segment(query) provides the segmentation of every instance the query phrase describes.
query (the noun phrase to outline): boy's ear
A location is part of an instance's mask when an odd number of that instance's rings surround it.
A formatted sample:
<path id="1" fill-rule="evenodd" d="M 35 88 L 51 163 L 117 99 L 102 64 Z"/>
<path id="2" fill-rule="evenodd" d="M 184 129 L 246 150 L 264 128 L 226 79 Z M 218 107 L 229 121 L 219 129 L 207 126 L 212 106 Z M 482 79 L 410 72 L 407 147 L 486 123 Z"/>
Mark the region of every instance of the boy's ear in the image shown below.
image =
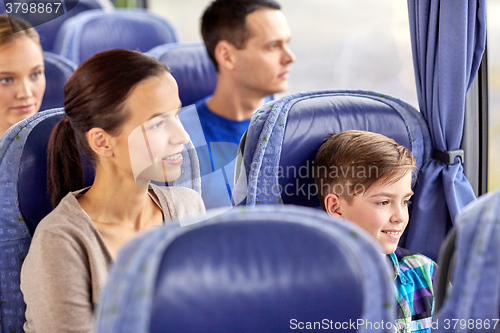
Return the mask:
<path id="1" fill-rule="evenodd" d="M 324 199 L 325 208 L 328 214 L 342 217 L 342 208 L 340 202 L 341 198 L 336 194 L 332 193 L 329 193 Z"/>

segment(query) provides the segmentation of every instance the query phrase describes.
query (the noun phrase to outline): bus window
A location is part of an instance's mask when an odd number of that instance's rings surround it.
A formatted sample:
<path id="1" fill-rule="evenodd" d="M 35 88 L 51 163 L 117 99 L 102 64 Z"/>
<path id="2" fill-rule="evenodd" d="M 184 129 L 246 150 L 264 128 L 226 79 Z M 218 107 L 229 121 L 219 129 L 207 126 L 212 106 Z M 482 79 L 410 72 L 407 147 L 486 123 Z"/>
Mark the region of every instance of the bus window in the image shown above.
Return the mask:
<path id="1" fill-rule="evenodd" d="M 278 0 L 287 19 L 292 33 L 290 47 L 298 58 L 291 68 L 288 91 L 278 96 L 300 92 L 328 89 L 355 89 L 370 90 L 394 96 L 418 108 L 409 30 L 407 2 L 399 0 L 336 0 L 317 0 L 305 2 L 301 0 Z M 150 10 L 173 21 L 179 32 L 181 42 L 201 42 L 200 26 L 200 17 L 210 0 L 187 0 L 182 2 L 171 0 L 149 0 L 148 5 Z"/>
<path id="2" fill-rule="evenodd" d="M 487 0 L 487 19 L 488 43 L 487 47 L 488 57 L 488 93 L 489 125 L 488 148 L 488 191 L 492 191 L 496 189 L 500 188 L 500 98 L 500 44 L 497 39 L 500 38 L 500 21 L 497 19 L 500 14 L 500 2 L 493 0 Z"/>

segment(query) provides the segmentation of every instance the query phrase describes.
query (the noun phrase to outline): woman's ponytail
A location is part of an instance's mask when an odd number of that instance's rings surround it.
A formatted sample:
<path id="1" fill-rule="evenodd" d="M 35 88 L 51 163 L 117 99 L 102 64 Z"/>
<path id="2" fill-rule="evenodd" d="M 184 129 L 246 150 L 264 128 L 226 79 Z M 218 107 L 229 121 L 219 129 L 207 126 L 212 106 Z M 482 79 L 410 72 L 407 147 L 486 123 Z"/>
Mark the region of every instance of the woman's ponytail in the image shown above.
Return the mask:
<path id="1" fill-rule="evenodd" d="M 57 206 L 61 200 L 67 193 L 83 188 L 84 184 L 84 177 L 82 165 L 75 132 L 66 115 L 54 128 L 49 140 L 47 152 L 47 166 L 48 174 L 47 183 L 53 209 Z"/>

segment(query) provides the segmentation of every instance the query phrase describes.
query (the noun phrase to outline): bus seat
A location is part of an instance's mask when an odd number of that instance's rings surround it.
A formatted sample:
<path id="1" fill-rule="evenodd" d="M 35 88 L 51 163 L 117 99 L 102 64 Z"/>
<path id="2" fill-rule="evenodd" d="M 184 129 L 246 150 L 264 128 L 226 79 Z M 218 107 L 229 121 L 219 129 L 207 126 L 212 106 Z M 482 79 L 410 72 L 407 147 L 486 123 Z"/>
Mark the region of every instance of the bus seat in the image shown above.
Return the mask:
<path id="1" fill-rule="evenodd" d="M 66 20 L 82 12 L 93 9 L 110 10 L 114 8 L 113 4 L 108 0 L 65 0 L 65 4 L 67 11 L 65 14 L 49 21 L 36 26 L 35 28 L 40 36 L 40 42 L 44 51 L 48 51 L 52 52 L 54 48 L 55 39 L 58 31 Z M 31 0 L 27 3 L 36 3 L 38 0 Z"/>
<path id="2" fill-rule="evenodd" d="M 62 107 L 57 109 L 48 111 L 50 115 L 34 124 L 31 122 L 26 125 L 30 127 L 30 132 L 28 133 L 20 152 L 20 159 L 17 170 L 17 191 L 19 210 L 32 236 L 37 225 L 52 209 L 50 198 L 47 188 L 47 148 L 50 135 L 54 127 L 64 116 L 64 111 Z M 89 161 L 82 154 L 82 162 L 84 166 L 85 182 L 85 186 L 91 186 L 93 181 L 94 177 L 93 168 Z"/>
<path id="3" fill-rule="evenodd" d="M 451 290 L 447 290 L 447 295 L 442 307 L 434 316 L 434 321 L 438 321 L 440 328 L 432 332 L 445 332 L 446 323 L 461 329 L 466 326 L 468 332 L 498 331 L 498 323 L 500 303 L 500 220 L 500 191 L 486 194 L 464 208 L 459 215 L 455 224 L 456 236 L 452 275 L 452 283 Z M 471 329 L 470 325 L 471 321 L 475 323 Z M 484 326 L 487 322 L 489 327 Z"/>
<path id="4" fill-rule="evenodd" d="M 56 108 L 64 107 L 64 85 L 77 67 L 73 62 L 59 55 L 49 52 L 44 52 L 44 59 L 46 83 L 46 88 L 40 109 L 42 111 Z"/>
<path id="5" fill-rule="evenodd" d="M 347 331 L 364 330 L 364 326 L 350 326 L 348 322 L 394 323 L 394 299 L 389 267 L 379 247 L 363 230 L 310 208 L 293 206 L 259 206 L 247 209 L 242 206 L 188 227 L 167 226 L 139 236 L 122 249 L 112 269 L 96 313 L 97 322 L 95 328 L 97 333 L 130 332 L 289 332 L 291 328 L 305 328 L 305 322 L 320 324 L 339 329 L 339 323 Z M 369 331 L 378 332 L 386 331 L 377 326 Z"/>
<path id="6" fill-rule="evenodd" d="M 56 109 L 36 113 L 36 114 L 14 125 L 4 134 L 0 140 L 0 207 L 2 214 L 0 214 L 0 288 L 1 300 L 0 307 L 2 316 L 1 324 L 2 332 L 23 332 L 22 328 L 25 321 L 24 314 L 25 306 L 22 294 L 20 290 L 20 272 L 22 263 L 28 251 L 32 236 L 31 229 L 20 210 L 19 195 L 19 181 L 22 156 L 29 135 L 37 125 L 47 122 L 56 122 L 62 117 L 62 109 Z M 28 191 L 26 200 L 37 203 L 46 196 L 45 192 L 33 186 Z M 46 160 L 45 163 L 37 165 L 41 173 L 45 172 L 46 178 Z M 41 210 L 50 211 L 50 203 L 46 202 L 49 207 L 40 207 Z M 38 152 L 45 155 L 45 149 Z"/>
<path id="7" fill-rule="evenodd" d="M 179 87 L 179 94 L 182 104 L 186 106 L 193 104 L 205 97 L 213 94 L 217 81 L 217 73 L 213 64 L 209 58 L 203 43 L 177 44 L 167 44 L 158 46 L 145 53 L 164 63 L 171 69 L 171 73 L 176 80 Z"/>
<path id="8" fill-rule="evenodd" d="M 293 94 L 268 103 L 255 112 L 246 134 L 245 142 L 240 142 L 240 152 L 244 149 L 243 153 L 238 155 L 235 174 L 238 178 L 233 192 L 234 202 L 251 206 L 258 204 L 277 204 L 281 203 L 315 207 L 320 207 L 312 172 L 315 155 L 322 142 L 330 134 L 352 129 L 369 131 L 384 134 L 410 149 L 417 160 L 418 169 L 431 157 L 431 141 L 427 125 L 421 114 L 407 103 L 393 97 L 370 91 L 343 91 L 327 90 Z"/>
<path id="9" fill-rule="evenodd" d="M 438 269 L 434 285 L 435 304 L 434 311 L 436 313 L 440 310 L 443 304 L 446 297 L 446 293 L 448 286 L 452 281 L 453 264 L 455 255 L 455 247 L 457 235 L 457 231 L 455 227 L 452 227 L 446 237 L 440 249 L 438 260 Z"/>
<path id="10" fill-rule="evenodd" d="M 23 332 L 25 306 L 19 286 L 21 265 L 27 253 L 31 239 L 37 225 L 52 209 L 46 183 L 47 173 L 47 157 L 46 152 L 49 138 L 53 128 L 64 115 L 63 108 L 59 108 L 40 112 L 12 126 L 2 137 L 0 141 L 0 207 L 2 214 L 0 214 L 0 282 L 2 319 L 3 331 Z M 184 162 L 181 167 L 181 177 L 173 182 L 173 186 L 182 186 L 191 188 L 201 193 L 199 170 L 199 164 L 191 142 L 183 151 Z M 83 161 L 85 177 L 85 186 L 90 186 L 94 178 L 94 172 L 91 164 L 84 156 Z"/>
<path id="11" fill-rule="evenodd" d="M 109 0 L 65 0 L 66 11 L 65 13 L 62 4 L 57 8 L 55 3 L 52 12 L 54 18 L 45 22 L 36 20 L 46 20 L 49 18 L 45 15 L 35 16 L 31 15 L 27 18 L 19 9 L 19 13 L 16 16 L 27 19 L 34 26 L 40 37 L 40 43 L 44 51 L 52 52 L 54 47 L 55 37 L 59 29 L 64 22 L 66 20 L 84 11 L 92 9 L 97 9 L 112 10 L 114 7 L 113 3 Z M 2 0 L 0 7 L 0 14 L 6 14 L 6 9 Z M 29 5 L 33 3 L 37 4 L 41 1 L 34 0 L 22 1 Z M 59 13 L 64 13 L 60 16 L 56 15 L 56 8 Z"/>
<path id="12" fill-rule="evenodd" d="M 177 42 L 177 33 L 172 24 L 166 19 L 142 9 L 116 9 L 112 11 L 90 10 L 81 13 L 72 18 L 66 20 L 58 32 L 54 46 L 54 52 L 64 56 L 77 64 L 79 64 L 97 53 L 108 49 L 119 48 L 145 52 L 156 46 L 168 43 Z"/>

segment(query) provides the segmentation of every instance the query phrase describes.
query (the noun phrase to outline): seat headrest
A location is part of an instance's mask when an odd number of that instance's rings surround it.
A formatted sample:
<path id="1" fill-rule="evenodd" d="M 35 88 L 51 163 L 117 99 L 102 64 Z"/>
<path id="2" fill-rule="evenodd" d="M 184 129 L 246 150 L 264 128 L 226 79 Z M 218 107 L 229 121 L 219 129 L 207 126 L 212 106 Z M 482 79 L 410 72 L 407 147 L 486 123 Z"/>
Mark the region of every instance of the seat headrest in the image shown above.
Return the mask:
<path id="1" fill-rule="evenodd" d="M 40 111 L 63 107 L 64 105 L 64 86 L 66 82 L 78 66 L 69 60 L 59 55 L 49 52 L 44 52 L 45 75 L 46 79 L 46 87 L 45 92 L 41 106 Z"/>
<path id="2" fill-rule="evenodd" d="M 151 332 L 175 331 L 180 332 L 204 332 L 209 322 L 211 332 L 277 332 L 292 324 L 291 319 L 321 322 L 325 318 L 341 321 L 356 320 L 362 315 L 362 285 L 357 274 L 359 268 L 352 258 L 344 255 L 342 247 L 327 235 L 303 225 L 285 225 L 271 221 L 250 221 L 228 225 L 203 227 L 187 233 L 175 240 L 164 254 L 159 268 L 151 317 Z"/>
<path id="3" fill-rule="evenodd" d="M 279 180 L 282 189 L 288 184 L 293 184 L 290 196 L 284 191 L 283 199 L 285 203 L 296 204 L 307 203 L 304 205 L 313 207 L 320 206 L 316 196 L 307 198 L 307 190 L 305 196 L 300 189 L 302 185 L 308 190 L 314 183 L 314 177 L 311 173 L 315 156 L 324 139 L 332 133 L 338 133 L 348 129 L 354 129 L 380 133 L 393 139 L 401 145 L 411 148 L 407 131 L 402 118 L 392 107 L 378 100 L 363 97 L 344 95 L 338 96 L 321 96 L 297 101 L 289 110 L 283 142 L 280 163 L 283 175 Z M 309 175 L 303 177 L 306 166 Z M 285 172 L 288 170 L 294 170 L 297 172 Z"/>
<path id="4" fill-rule="evenodd" d="M 287 96 L 267 104 L 255 112 L 248 130 L 244 151 L 243 160 L 246 166 L 242 178 L 247 178 L 248 194 L 245 203 L 248 205 L 272 203 L 283 203 L 314 207 L 320 207 L 314 182 L 313 167 L 316 154 L 323 141 L 331 134 L 353 129 L 380 133 L 411 149 L 417 161 L 417 170 L 430 158 L 431 145 L 430 136 L 425 121 L 419 112 L 411 106 L 395 98 L 377 93 L 365 91 L 316 91 Z"/>
<path id="5" fill-rule="evenodd" d="M 336 324 L 358 320 L 394 323 L 394 297 L 389 267 L 380 247 L 359 227 L 345 223 L 313 208 L 289 206 L 260 206 L 249 209 L 236 208 L 213 218 L 199 217 L 185 223 L 198 223 L 187 227 L 167 226 L 140 236 L 123 248 L 112 270 L 98 310 L 96 332 L 121 332 L 125 328 L 134 332 L 276 332 L 287 331 L 300 321 L 321 322 L 326 318 Z"/>
<path id="6" fill-rule="evenodd" d="M 94 9 L 112 9 L 113 7 L 112 3 L 108 0 L 65 0 L 66 12 L 65 14 L 62 5 L 58 9 L 56 4 L 52 4 L 54 5 L 52 13 L 53 18 L 41 24 L 34 26 L 40 37 L 40 42 L 43 50 L 52 52 L 54 48 L 54 44 L 57 33 L 66 20 L 84 11 Z M 47 15 L 40 15 L 40 18 L 47 20 Z M 63 15 L 57 17 L 56 9 Z M 30 23 L 35 24 L 37 23 L 33 21 L 33 17 L 30 18 Z M 34 0 L 30 0 L 27 4 L 38 2 Z"/>
<path id="7" fill-rule="evenodd" d="M 217 73 L 213 64 L 207 54 L 204 44 L 199 43 L 193 44 L 167 44 L 158 46 L 147 52 L 147 54 L 167 65 L 171 69 L 171 73 L 176 80 L 179 88 L 179 96 L 184 107 L 195 103 L 207 96 L 213 94 L 217 81 Z"/>
<path id="8" fill-rule="evenodd" d="M 61 108 L 59 112 L 55 113 L 37 123 L 32 129 L 27 138 L 22 151 L 18 177 L 18 191 L 19 209 L 32 235 L 37 225 L 46 215 L 52 211 L 52 207 L 49 194 L 47 190 L 47 148 L 50 135 L 54 127 L 64 116 L 64 112 Z M 90 162 L 85 156 L 81 155 L 82 163 L 84 167 L 85 186 L 92 185 L 94 178 L 94 170 Z"/>
<path id="9" fill-rule="evenodd" d="M 490 323 L 492 328 L 499 315 L 500 299 L 500 225 L 499 221 L 500 211 L 500 190 L 481 196 L 477 201 L 470 204 L 459 213 L 455 227 L 457 235 L 456 236 L 452 275 L 452 288 L 448 287 L 447 296 L 441 309 L 434 317 L 441 322 L 453 321 L 454 318 L 459 318 L 468 322 L 472 320 L 473 322 Z M 481 327 L 476 326 L 470 331 L 479 332 L 486 331 Z M 444 332 L 444 329 L 440 326 L 438 332 Z"/>
<path id="10" fill-rule="evenodd" d="M 177 42 L 177 33 L 172 24 L 166 19 L 141 9 L 117 9 L 112 11 L 94 10 L 89 10 L 65 21 L 57 35 L 53 51 L 79 64 L 93 55 L 102 51 L 117 48 L 146 52 L 156 46 L 167 43 Z"/>

